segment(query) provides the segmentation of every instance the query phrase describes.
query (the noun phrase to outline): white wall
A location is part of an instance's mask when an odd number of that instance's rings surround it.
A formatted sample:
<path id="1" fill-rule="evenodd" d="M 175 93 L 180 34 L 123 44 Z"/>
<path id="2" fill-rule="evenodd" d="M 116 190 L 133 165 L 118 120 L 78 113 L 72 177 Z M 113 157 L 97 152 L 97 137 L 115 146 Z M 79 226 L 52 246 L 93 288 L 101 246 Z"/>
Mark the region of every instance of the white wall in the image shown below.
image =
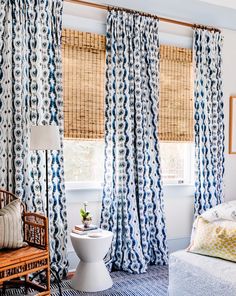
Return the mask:
<path id="1" fill-rule="evenodd" d="M 193 186 L 184 186 L 178 185 L 176 186 L 168 186 L 164 188 L 164 199 L 167 228 L 167 234 L 168 244 L 170 252 L 184 248 L 188 245 L 192 222 L 193 212 Z M 83 189 L 81 190 L 66 190 L 68 219 L 68 228 L 70 232 L 74 225 L 82 223 L 81 222 L 79 211 L 85 200 L 89 202 L 89 209 L 93 217 L 94 223 L 99 225 L 101 205 L 102 190 L 94 189 L 96 190 Z M 68 238 L 68 250 L 70 266 L 70 269 L 74 269 L 78 261 L 74 253 L 69 236 Z"/>
<path id="2" fill-rule="evenodd" d="M 194 190 L 193 186 L 186 186 L 179 185 L 175 186 L 166 186 L 164 189 L 164 197 L 167 228 L 167 238 L 170 251 L 174 251 L 178 249 L 185 248 L 188 244 L 191 230 L 193 215 Z M 236 185 L 235 177 L 236 169 L 236 155 L 232 156 L 228 155 L 228 124 L 229 114 L 228 110 L 229 106 L 229 96 L 236 93 L 236 76 L 234 72 L 236 68 L 236 31 L 222 30 L 225 37 L 224 43 L 223 60 L 224 60 L 223 67 L 224 94 L 225 106 L 226 142 L 226 171 L 225 175 L 226 193 L 226 199 L 229 200 L 235 199 Z M 99 224 L 101 204 L 102 190 L 97 189 L 91 190 L 66 190 L 69 230 L 76 224 L 80 223 L 79 211 L 84 200 L 89 201 L 89 206 L 95 223 Z M 77 6 L 66 6 L 63 22 L 64 27 L 103 34 L 105 33 L 105 16 L 104 12 L 96 12 L 93 10 L 88 14 L 83 7 L 81 13 L 86 17 L 82 18 L 75 15 L 75 10 Z M 188 47 L 192 47 L 192 30 L 188 28 L 180 27 L 168 24 L 160 23 L 160 41 L 164 44 L 172 44 L 177 46 Z M 69 237 L 68 238 L 68 249 L 70 265 L 70 269 L 74 269 L 78 261 L 71 245 Z"/>
<path id="3" fill-rule="evenodd" d="M 236 199 L 236 155 L 230 154 L 228 153 L 229 149 L 228 142 L 229 144 L 229 97 L 232 95 L 236 95 L 236 49 L 235 51 L 236 45 L 236 31 L 223 30 L 224 39 L 223 58 L 223 82 L 224 90 L 225 126 L 226 142 L 225 140 L 226 145 L 225 158 L 225 196 L 226 200 L 232 200 Z"/>

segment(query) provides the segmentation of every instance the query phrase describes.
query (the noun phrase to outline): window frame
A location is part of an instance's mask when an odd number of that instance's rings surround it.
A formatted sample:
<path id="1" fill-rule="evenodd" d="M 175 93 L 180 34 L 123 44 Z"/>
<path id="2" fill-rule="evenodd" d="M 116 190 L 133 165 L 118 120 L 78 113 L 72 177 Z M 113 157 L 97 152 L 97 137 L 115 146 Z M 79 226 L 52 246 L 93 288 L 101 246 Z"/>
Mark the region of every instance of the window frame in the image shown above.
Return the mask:
<path id="1" fill-rule="evenodd" d="M 185 143 L 190 145 L 188 147 L 187 144 L 184 148 L 184 152 L 183 153 L 188 156 L 185 156 L 184 159 L 184 177 L 182 182 L 182 179 L 172 179 L 168 180 L 163 178 L 163 185 L 166 186 L 193 186 L 194 184 L 194 143 L 192 142 L 174 142 L 160 141 L 160 143 L 174 143 L 172 144 L 179 143 Z"/>
<path id="2" fill-rule="evenodd" d="M 168 181 L 163 179 L 163 186 L 166 187 L 174 187 L 172 186 L 180 187 L 185 186 L 189 187 L 190 186 L 194 186 L 194 143 L 191 142 L 189 146 L 186 145 L 184 151 L 185 149 L 184 154 L 189 156 L 185 157 L 184 158 L 184 180 L 185 181 L 181 182 L 177 180 L 176 181 L 172 180 L 169 183 Z M 103 188 L 104 183 L 103 181 L 99 182 L 95 181 L 65 181 L 65 185 L 66 191 L 75 191 L 80 190 L 78 191 L 89 190 L 102 190 Z M 173 144 L 176 142 L 172 142 Z M 64 139 L 67 140 L 69 139 Z"/>

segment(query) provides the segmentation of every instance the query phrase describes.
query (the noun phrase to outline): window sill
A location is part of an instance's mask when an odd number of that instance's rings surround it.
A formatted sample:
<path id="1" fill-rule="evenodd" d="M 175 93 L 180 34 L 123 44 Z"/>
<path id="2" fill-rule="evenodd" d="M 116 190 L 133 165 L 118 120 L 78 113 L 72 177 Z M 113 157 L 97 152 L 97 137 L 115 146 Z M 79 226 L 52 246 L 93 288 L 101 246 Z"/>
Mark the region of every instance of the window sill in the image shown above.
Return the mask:
<path id="1" fill-rule="evenodd" d="M 102 199 L 102 184 L 100 183 L 85 182 L 81 183 L 68 182 L 65 186 L 66 190 L 66 197 L 68 204 L 81 203 L 88 201 L 89 203 L 96 202 L 100 203 Z M 163 186 L 164 195 L 164 199 L 167 198 L 167 199 L 171 198 L 175 199 L 184 198 L 192 198 L 194 195 L 194 184 L 167 184 Z"/>
<path id="2" fill-rule="evenodd" d="M 102 190 L 103 188 L 103 184 L 98 182 L 66 182 L 65 185 L 66 191 L 72 191 L 89 190 Z M 164 183 L 163 186 L 163 188 L 171 188 L 175 187 L 179 188 L 184 187 L 194 187 L 194 184 L 189 183 L 173 184 Z"/>
<path id="3" fill-rule="evenodd" d="M 164 182 L 163 186 L 164 188 L 167 187 L 194 187 L 194 184 L 190 183 L 186 183 L 176 184 L 165 184 Z"/>
<path id="4" fill-rule="evenodd" d="M 103 184 L 102 184 L 98 182 L 97 183 L 91 182 L 67 182 L 65 185 L 66 193 L 70 201 L 71 199 L 79 201 L 77 200 L 83 201 L 87 200 L 94 201 L 100 201 L 102 196 Z M 182 197 L 193 196 L 194 194 L 194 184 L 163 184 L 164 197 L 178 197 L 176 198 Z"/>
<path id="5" fill-rule="evenodd" d="M 65 186 L 66 191 L 70 191 L 91 190 L 102 190 L 103 186 L 104 185 L 98 182 L 67 182 L 66 181 Z"/>

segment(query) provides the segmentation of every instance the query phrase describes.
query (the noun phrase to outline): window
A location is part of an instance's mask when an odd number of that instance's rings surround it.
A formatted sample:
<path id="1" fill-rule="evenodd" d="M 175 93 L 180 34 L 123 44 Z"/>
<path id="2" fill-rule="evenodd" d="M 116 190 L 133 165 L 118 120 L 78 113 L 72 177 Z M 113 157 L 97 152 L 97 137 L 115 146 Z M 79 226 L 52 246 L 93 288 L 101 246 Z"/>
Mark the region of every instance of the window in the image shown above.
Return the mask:
<path id="1" fill-rule="evenodd" d="M 162 174 L 164 184 L 193 184 L 194 161 L 194 147 L 193 143 L 169 142 L 161 142 L 160 145 L 161 162 Z"/>
<path id="2" fill-rule="evenodd" d="M 80 183 L 80 186 L 84 184 L 92 184 L 100 188 L 103 181 L 104 163 L 104 140 L 76 140 L 78 139 L 69 140 L 65 139 L 64 142 L 64 161 L 65 178 L 66 182 L 75 183 Z"/>
<path id="3" fill-rule="evenodd" d="M 103 181 L 104 163 L 104 112 L 104 92 L 105 60 L 105 36 L 65 29 L 62 35 L 63 67 L 64 105 L 65 143 L 64 142 L 65 174 L 66 182 L 94 184 L 100 186 Z M 167 46 L 161 46 L 160 53 L 161 58 L 160 69 L 160 126 L 159 131 L 161 142 L 160 146 L 163 181 L 167 184 L 187 184 L 192 183 L 193 161 L 192 145 L 193 137 L 193 127 L 192 74 L 192 50 Z"/>
<path id="4" fill-rule="evenodd" d="M 94 186 L 100 187 L 103 182 L 104 164 L 104 141 L 100 140 L 95 141 L 83 140 L 64 140 L 65 177 L 66 182 L 76 183 L 80 186 Z M 165 185 L 174 184 L 191 184 L 193 181 L 193 143 L 167 142 L 161 142 L 160 144 L 161 162 L 163 181 Z"/>

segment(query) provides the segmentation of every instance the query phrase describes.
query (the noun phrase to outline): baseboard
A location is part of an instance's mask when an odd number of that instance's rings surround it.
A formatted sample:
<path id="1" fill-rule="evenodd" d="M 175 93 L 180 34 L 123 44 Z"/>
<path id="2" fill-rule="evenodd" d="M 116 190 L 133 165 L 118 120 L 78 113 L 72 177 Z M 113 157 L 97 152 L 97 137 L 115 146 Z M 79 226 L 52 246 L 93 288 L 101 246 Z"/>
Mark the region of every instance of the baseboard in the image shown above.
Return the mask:
<path id="1" fill-rule="evenodd" d="M 171 253 L 179 250 L 184 249 L 189 245 L 190 238 L 188 237 L 182 237 L 184 238 L 179 238 L 171 239 L 167 240 L 169 251 Z M 73 250 L 69 250 L 68 253 L 69 268 L 69 272 L 74 272 L 79 262 L 79 260 L 76 254 Z"/>
<path id="2" fill-rule="evenodd" d="M 187 248 L 189 246 L 190 238 L 191 237 L 185 237 L 181 238 L 171 239 L 167 240 L 168 245 L 169 253 L 172 253 L 179 250 Z"/>

